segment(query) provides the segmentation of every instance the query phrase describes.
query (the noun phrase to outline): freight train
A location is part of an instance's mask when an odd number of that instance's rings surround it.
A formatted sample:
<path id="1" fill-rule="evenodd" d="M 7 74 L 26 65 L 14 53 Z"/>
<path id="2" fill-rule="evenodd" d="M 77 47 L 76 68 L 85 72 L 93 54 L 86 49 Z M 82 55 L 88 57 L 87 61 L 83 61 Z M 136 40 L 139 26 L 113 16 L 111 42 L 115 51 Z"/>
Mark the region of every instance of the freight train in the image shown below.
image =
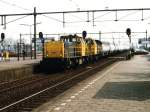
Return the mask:
<path id="1" fill-rule="evenodd" d="M 122 49 L 120 50 L 115 48 L 115 46 L 114 46 L 107 42 L 102 42 L 98 40 L 95 40 L 91 38 L 87 38 L 85 34 L 81 37 L 75 34 L 76 35 L 72 35 L 60 36 L 60 39 L 56 41 L 54 40 L 48 41 L 44 43 L 44 56 L 42 61 L 41 62 L 41 68 L 44 70 L 53 70 L 70 68 L 75 67 L 79 65 L 86 64 L 91 62 L 95 62 L 101 58 L 116 54 L 116 53 L 121 52 L 125 51 L 123 50 L 129 50 L 127 49 Z M 113 48 L 111 47 L 113 46 Z"/>

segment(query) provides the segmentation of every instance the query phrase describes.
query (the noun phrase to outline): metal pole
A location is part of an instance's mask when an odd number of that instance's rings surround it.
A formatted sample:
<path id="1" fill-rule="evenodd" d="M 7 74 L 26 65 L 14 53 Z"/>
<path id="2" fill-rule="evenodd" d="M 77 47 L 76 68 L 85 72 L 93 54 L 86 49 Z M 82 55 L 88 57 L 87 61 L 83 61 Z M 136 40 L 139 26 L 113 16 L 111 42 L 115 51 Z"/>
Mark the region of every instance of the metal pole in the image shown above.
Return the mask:
<path id="1" fill-rule="evenodd" d="M 36 11 L 36 7 L 34 7 L 34 59 L 36 59 L 36 14 L 37 16 Z"/>
<path id="2" fill-rule="evenodd" d="M 116 9 L 115 17 L 115 21 L 118 21 L 117 16 L 117 11 Z"/>
<path id="3" fill-rule="evenodd" d="M 42 43 L 43 51 L 43 61 L 44 59 L 45 52 L 44 45 L 44 38 Z"/>
<path id="4" fill-rule="evenodd" d="M 23 45 L 22 56 L 23 54 L 23 60 L 25 60 L 25 43 L 21 44 Z"/>
<path id="5" fill-rule="evenodd" d="M 63 28 L 65 28 L 65 14 L 63 12 Z"/>
<path id="6" fill-rule="evenodd" d="M 30 51 L 31 55 L 31 60 L 32 58 L 32 42 L 31 29 L 32 25 L 30 25 L 30 47 L 31 53 Z"/>
<path id="7" fill-rule="evenodd" d="M 4 59 L 4 49 L 3 40 L 1 44 L 2 46 L 2 57 L 1 55 L 2 58 L 2 62 Z"/>
<path id="8" fill-rule="evenodd" d="M 147 48 L 147 29 L 146 31 L 146 50 Z"/>
<path id="9" fill-rule="evenodd" d="M 21 49 L 22 51 L 21 46 L 22 41 L 21 38 L 21 33 L 20 36 L 20 41 L 18 49 L 19 47 L 19 56 L 21 56 Z"/>
<path id="10" fill-rule="evenodd" d="M 6 29 L 6 16 L 4 16 L 4 29 Z"/>
<path id="11" fill-rule="evenodd" d="M 89 17 L 89 12 L 87 12 L 87 22 L 90 22 Z"/>
<path id="12" fill-rule="evenodd" d="M 113 36 L 112 34 L 113 44 L 115 48 L 116 51 L 116 46 L 114 37 Z"/>
<path id="13" fill-rule="evenodd" d="M 99 39 L 101 42 L 101 31 L 99 31 Z"/>
<path id="14" fill-rule="evenodd" d="M 4 25 L 3 16 L 1 16 L 1 25 L 3 26 Z"/>
<path id="15" fill-rule="evenodd" d="M 143 13 L 143 8 L 142 11 L 142 20 L 141 18 L 142 22 L 144 20 Z"/>
<path id="16" fill-rule="evenodd" d="M 17 56 L 18 58 L 17 58 L 19 62 L 19 55 L 20 55 L 19 52 L 20 54 L 19 49 L 19 43 L 17 43 L 17 49 L 18 55 Z"/>
<path id="17" fill-rule="evenodd" d="M 129 40 L 130 50 L 130 54 L 131 56 L 131 51 L 132 47 L 131 44 L 132 40 L 131 39 L 131 35 L 129 35 Z"/>
<path id="18" fill-rule="evenodd" d="M 129 41 L 129 51 L 127 55 L 127 59 L 130 59 L 131 57 L 131 35 L 128 35 Z"/>
<path id="19" fill-rule="evenodd" d="M 95 26 L 94 21 L 94 10 L 92 14 L 93 18 L 93 28 Z"/>

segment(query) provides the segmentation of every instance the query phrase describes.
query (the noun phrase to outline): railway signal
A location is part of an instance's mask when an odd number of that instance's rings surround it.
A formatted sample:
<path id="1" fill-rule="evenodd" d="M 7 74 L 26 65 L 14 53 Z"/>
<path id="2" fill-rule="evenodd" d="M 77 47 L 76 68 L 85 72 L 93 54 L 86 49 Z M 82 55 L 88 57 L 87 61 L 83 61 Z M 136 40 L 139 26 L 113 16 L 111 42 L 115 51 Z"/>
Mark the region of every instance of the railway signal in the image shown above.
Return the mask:
<path id="1" fill-rule="evenodd" d="M 129 53 L 127 57 L 127 59 L 131 59 L 131 56 L 133 56 L 132 50 L 133 51 L 131 44 L 131 29 L 129 28 L 126 29 L 126 34 L 128 35 L 129 39 L 129 44 L 130 48 Z"/>
<path id="2" fill-rule="evenodd" d="M 0 41 L 2 48 L 1 52 L 2 54 L 1 55 L 3 61 L 3 53 L 4 47 L 3 43 L 5 36 L 5 34 L 3 33 L 1 33 L 1 41 Z"/>
<path id="3" fill-rule="evenodd" d="M 39 32 L 39 37 L 41 40 L 43 51 L 43 60 L 44 58 L 44 40 L 43 33 L 41 32 Z"/>
<path id="4" fill-rule="evenodd" d="M 85 31 L 82 32 L 82 36 L 85 40 L 86 35 L 87 37 L 87 32 Z"/>
<path id="5" fill-rule="evenodd" d="M 3 33 L 1 33 L 1 40 L 3 41 L 5 37 L 5 34 Z"/>
<path id="6" fill-rule="evenodd" d="M 39 37 L 40 39 L 43 38 L 43 33 L 41 32 L 39 32 Z"/>
<path id="7" fill-rule="evenodd" d="M 129 37 L 131 34 L 131 29 L 129 28 L 126 29 L 126 33 Z"/>
<path id="8" fill-rule="evenodd" d="M 128 36 L 131 44 L 131 29 L 129 28 L 126 29 L 126 33 Z"/>
<path id="9" fill-rule="evenodd" d="M 39 32 L 39 38 L 40 38 L 42 43 L 44 43 L 44 39 L 43 34 L 42 32 Z"/>

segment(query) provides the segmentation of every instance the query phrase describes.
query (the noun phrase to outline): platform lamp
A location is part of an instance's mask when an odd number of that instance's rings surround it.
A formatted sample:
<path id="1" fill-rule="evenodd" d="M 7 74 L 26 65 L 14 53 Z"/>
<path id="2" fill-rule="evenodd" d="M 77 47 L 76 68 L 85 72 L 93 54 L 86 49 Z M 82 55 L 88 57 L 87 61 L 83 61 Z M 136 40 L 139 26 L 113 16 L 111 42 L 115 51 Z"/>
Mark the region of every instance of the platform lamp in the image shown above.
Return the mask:
<path id="1" fill-rule="evenodd" d="M 44 52 L 45 54 L 44 49 L 45 51 L 44 47 L 44 43 L 45 39 L 44 41 L 43 33 L 41 32 L 39 32 L 39 37 L 41 40 L 42 46 L 43 56 L 42 54 L 42 59 L 44 59 Z"/>

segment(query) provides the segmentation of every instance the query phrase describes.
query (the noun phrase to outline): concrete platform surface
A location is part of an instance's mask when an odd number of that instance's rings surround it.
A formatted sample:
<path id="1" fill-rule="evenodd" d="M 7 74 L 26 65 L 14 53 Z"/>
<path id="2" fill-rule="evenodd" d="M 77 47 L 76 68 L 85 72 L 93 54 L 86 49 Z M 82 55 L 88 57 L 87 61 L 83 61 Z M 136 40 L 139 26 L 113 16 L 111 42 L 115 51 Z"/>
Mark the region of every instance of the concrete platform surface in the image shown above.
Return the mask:
<path id="1" fill-rule="evenodd" d="M 142 56 L 136 56 L 131 60 L 118 62 L 109 67 L 93 76 L 79 83 L 75 86 L 63 93 L 57 97 L 49 101 L 48 103 L 44 104 L 37 109 L 36 109 L 32 112 L 150 112 L 150 55 L 146 55 Z"/>
<path id="2" fill-rule="evenodd" d="M 18 62 L 17 59 L 18 58 L 14 58 L 14 59 L 9 60 L 11 61 L 0 61 L 0 71 L 13 69 L 18 68 L 26 67 L 39 62 L 41 59 L 40 58 L 36 59 L 31 59 L 33 60 L 29 59 L 24 60 L 20 59 Z"/>

